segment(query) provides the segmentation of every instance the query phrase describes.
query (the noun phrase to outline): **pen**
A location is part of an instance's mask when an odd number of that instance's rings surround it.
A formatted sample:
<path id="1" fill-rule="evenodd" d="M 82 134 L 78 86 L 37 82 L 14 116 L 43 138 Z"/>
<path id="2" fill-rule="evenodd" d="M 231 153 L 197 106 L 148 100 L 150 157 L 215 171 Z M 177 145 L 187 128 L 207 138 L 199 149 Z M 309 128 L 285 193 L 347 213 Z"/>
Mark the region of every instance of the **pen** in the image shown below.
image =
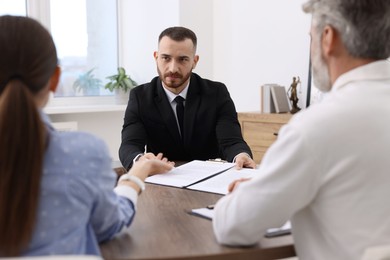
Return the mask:
<path id="1" fill-rule="evenodd" d="M 225 163 L 228 161 L 224 160 L 220 159 L 222 158 L 218 158 L 214 159 L 209 159 L 208 161 L 212 162 L 216 162 Z"/>
<path id="2" fill-rule="evenodd" d="M 205 207 L 208 209 L 214 209 L 215 205 L 216 204 L 212 204 Z"/>

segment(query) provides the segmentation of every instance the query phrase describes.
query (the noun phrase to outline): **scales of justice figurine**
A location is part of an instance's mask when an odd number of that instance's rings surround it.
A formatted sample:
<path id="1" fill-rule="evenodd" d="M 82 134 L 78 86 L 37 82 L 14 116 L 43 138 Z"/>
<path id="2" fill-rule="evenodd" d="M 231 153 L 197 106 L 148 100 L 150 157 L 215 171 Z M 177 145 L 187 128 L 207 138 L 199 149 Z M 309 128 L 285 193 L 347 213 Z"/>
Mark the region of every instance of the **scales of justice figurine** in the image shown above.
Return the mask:
<path id="1" fill-rule="evenodd" d="M 300 87 L 301 82 L 299 77 L 293 77 L 293 81 L 290 86 L 290 87 L 287 92 L 289 96 L 289 100 L 291 101 L 292 108 L 290 111 L 290 113 L 294 114 L 299 111 L 302 109 L 298 107 L 298 103 L 299 99 L 298 98 L 298 94 L 297 90 L 298 88 L 298 84 Z"/>

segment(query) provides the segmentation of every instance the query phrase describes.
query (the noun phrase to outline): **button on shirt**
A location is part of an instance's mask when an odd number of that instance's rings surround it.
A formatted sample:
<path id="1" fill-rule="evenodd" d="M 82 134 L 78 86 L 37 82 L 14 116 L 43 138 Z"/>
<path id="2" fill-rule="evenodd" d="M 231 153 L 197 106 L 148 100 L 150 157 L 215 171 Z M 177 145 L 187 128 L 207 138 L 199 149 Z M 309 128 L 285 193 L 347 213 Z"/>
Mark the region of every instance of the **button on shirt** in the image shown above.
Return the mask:
<path id="1" fill-rule="evenodd" d="M 110 239 L 123 228 L 131 223 L 135 213 L 134 207 L 137 196 L 136 191 L 129 187 L 123 186 L 116 188 L 116 192 L 112 191 L 116 182 L 116 176 L 111 167 L 111 160 L 106 146 L 103 141 L 87 133 L 75 132 L 58 132 L 53 130 L 46 115 L 42 114 L 42 118 L 48 127 L 49 137 L 49 144 L 46 151 L 41 186 L 41 191 L 39 205 L 37 212 L 37 221 L 31 242 L 23 255 L 48 255 L 85 254 L 100 255 L 99 242 Z"/>

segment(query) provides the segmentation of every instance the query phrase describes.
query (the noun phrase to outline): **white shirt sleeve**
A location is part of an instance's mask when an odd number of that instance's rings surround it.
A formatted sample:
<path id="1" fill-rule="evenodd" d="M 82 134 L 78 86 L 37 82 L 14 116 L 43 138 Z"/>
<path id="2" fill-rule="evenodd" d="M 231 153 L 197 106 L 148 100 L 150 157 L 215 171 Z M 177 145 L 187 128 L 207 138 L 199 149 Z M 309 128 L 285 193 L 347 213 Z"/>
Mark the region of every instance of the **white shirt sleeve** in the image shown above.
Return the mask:
<path id="1" fill-rule="evenodd" d="M 314 175 L 316 162 L 315 158 L 308 159 L 305 154 L 310 153 L 309 147 L 301 133 L 290 126 L 284 126 L 281 131 L 277 141 L 271 146 L 263 159 L 259 169 L 259 175 L 249 181 L 240 184 L 236 190 L 219 200 L 215 208 L 215 216 L 213 220 L 213 227 L 218 242 L 230 245 L 251 245 L 257 243 L 264 234 L 268 228 L 282 226 L 299 209 L 309 203 L 316 193 L 316 187 Z M 309 173 L 313 173 L 311 177 Z"/>

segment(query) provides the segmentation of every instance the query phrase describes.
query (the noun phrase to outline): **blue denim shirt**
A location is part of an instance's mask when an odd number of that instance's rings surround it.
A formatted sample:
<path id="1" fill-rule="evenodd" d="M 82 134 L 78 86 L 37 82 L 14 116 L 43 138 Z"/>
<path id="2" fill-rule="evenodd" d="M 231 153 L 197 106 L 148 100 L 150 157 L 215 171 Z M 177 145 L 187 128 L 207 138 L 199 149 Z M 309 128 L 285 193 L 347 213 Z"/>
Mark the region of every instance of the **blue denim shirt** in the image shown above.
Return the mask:
<path id="1" fill-rule="evenodd" d="M 113 191 L 116 181 L 116 176 L 111 167 L 111 160 L 106 146 L 103 141 L 87 133 L 77 132 L 57 132 L 50 125 L 48 117 L 42 113 L 43 120 L 48 127 L 49 141 L 44 160 L 44 165 L 41 183 L 41 191 L 39 205 L 37 212 L 37 221 L 34 233 L 28 248 L 22 255 L 81 254 L 100 255 L 99 242 L 110 239 L 124 227 L 130 225 L 135 213 L 134 203 L 127 198 L 118 195 Z"/>

